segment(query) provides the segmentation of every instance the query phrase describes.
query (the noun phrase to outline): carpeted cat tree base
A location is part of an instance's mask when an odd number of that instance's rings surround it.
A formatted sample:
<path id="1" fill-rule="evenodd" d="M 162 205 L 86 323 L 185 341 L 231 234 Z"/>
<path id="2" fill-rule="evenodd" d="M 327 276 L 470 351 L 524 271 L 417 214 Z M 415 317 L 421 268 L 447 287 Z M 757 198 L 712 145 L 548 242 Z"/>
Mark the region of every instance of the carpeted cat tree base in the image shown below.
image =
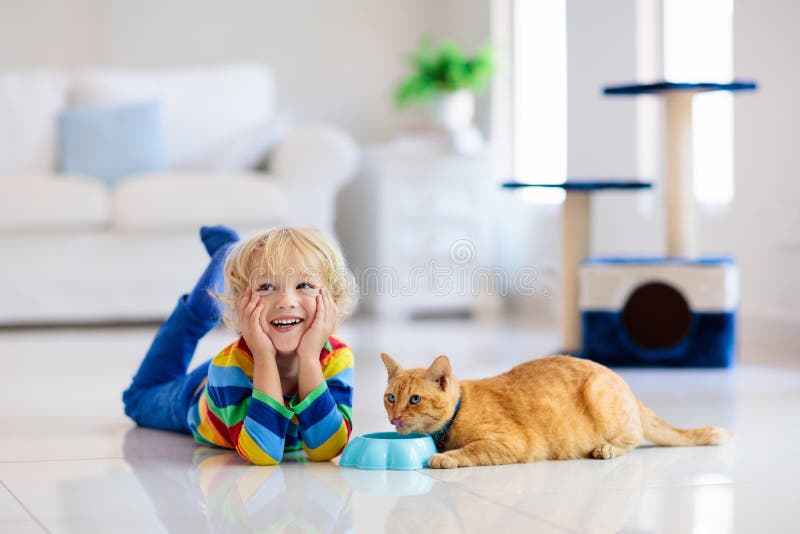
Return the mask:
<path id="1" fill-rule="evenodd" d="M 735 351 L 735 326 L 739 295 L 738 271 L 731 258 L 681 259 L 659 258 L 597 258 L 584 261 L 580 269 L 580 303 L 583 345 L 581 356 L 609 366 L 648 366 L 727 367 L 733 364 Z"/>

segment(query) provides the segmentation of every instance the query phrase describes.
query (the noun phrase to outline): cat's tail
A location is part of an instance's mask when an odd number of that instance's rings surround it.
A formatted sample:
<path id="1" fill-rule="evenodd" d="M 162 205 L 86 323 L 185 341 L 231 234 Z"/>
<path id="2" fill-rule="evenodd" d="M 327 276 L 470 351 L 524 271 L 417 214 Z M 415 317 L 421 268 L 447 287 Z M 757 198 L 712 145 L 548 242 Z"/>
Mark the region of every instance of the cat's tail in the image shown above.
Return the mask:
<path id="1" fill-rule="evenodd" d="M 638 401 L 643 428 L 645 438 L 657 445 L 670 446 L 720 445 L 728 442 L 732 436 L 731 432 L 721 427 L 711 426 L 693 429 L 682 429 L 674 427 L 662 420 L 651 410 Z"/>

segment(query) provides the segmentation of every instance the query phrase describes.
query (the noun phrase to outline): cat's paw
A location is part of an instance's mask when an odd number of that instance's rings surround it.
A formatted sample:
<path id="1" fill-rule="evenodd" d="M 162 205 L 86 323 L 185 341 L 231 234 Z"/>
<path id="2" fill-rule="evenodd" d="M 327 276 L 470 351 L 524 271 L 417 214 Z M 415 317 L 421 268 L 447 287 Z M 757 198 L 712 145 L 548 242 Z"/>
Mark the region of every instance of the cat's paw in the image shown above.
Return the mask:
<path id="1" fill-rule="evenodd" d="M 604 444 L 594 449 L 592 456 L 596 459 L 610 459 L 615 457 L 615 452 L 614 447 L 608 444 Z"/>
<path id="2" fill-rule="evenodd" d="M 435 469 L 447 469 L 454 468 L 458 467 L 458 462 L 453 458 L 445 454 L 438 453 L 431 456 L 428 462 L 428 467 Z"/>

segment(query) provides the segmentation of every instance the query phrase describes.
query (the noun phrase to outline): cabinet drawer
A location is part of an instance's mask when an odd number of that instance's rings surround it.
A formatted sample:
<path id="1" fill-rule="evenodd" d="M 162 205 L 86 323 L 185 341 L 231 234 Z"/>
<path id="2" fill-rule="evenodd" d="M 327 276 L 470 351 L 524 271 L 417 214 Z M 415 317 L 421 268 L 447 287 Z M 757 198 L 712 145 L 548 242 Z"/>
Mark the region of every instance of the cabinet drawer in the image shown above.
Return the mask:
<path id="1" fill-rule="evenodd" d="M 393 182 L 387 189 L 388 205 L 396 215 L 406 217 L 422 216 L 427 217 L 466 217 L 473 213 L 476 205 L 479 200 L 476 188 L 468 183 L 449 181 L 421 184 L 417 182 L 410 182 L 406 185 Z"/>
<path id="2" fill-rule="evenodd" d="M 397 246 L 393 255 L 395 260 L 402 264 L 412 263 L 417 264 L 433 261 L 443 264 L 449 264 L 455 261 L 462 264 L 474 261 L 479 252 L 477 248 L 477 232 L 474 224 L 464 221 L 445 223 L 440 221 L 434 226 L 427 226 L 409 223 L 401 225 L 396 233 L 395 242 Z"/>

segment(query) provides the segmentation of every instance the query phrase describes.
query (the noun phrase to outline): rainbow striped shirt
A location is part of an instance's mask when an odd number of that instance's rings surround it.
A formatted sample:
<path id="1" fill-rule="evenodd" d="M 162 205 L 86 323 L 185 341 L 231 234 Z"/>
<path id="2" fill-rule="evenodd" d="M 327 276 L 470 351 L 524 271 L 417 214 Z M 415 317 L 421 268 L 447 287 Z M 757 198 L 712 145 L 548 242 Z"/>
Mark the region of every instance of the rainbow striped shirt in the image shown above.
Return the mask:
<path id="1" fill-rule="evenodd" d="M 320 363 L 325 380 L 301 402 L 297 395 L 281 404 L 266 394 L 253 388 L 253 357 L 242 337 L 221 351 L 211 362 L 206 383 L 196 393 L 188 414 L 188 423 L 196 440 L 207 445 L 236 449 L 240 456 L 252 463 L 260 465 L 274 465 L 281 461 L 284 451 L 304 449 L 311 460 L 326 461 L 337 456 L 348 442 L 351 431 L 352 396 L 354 375 L 352 350 L 340 340 L 331 336 L 320 354 Z"/>

